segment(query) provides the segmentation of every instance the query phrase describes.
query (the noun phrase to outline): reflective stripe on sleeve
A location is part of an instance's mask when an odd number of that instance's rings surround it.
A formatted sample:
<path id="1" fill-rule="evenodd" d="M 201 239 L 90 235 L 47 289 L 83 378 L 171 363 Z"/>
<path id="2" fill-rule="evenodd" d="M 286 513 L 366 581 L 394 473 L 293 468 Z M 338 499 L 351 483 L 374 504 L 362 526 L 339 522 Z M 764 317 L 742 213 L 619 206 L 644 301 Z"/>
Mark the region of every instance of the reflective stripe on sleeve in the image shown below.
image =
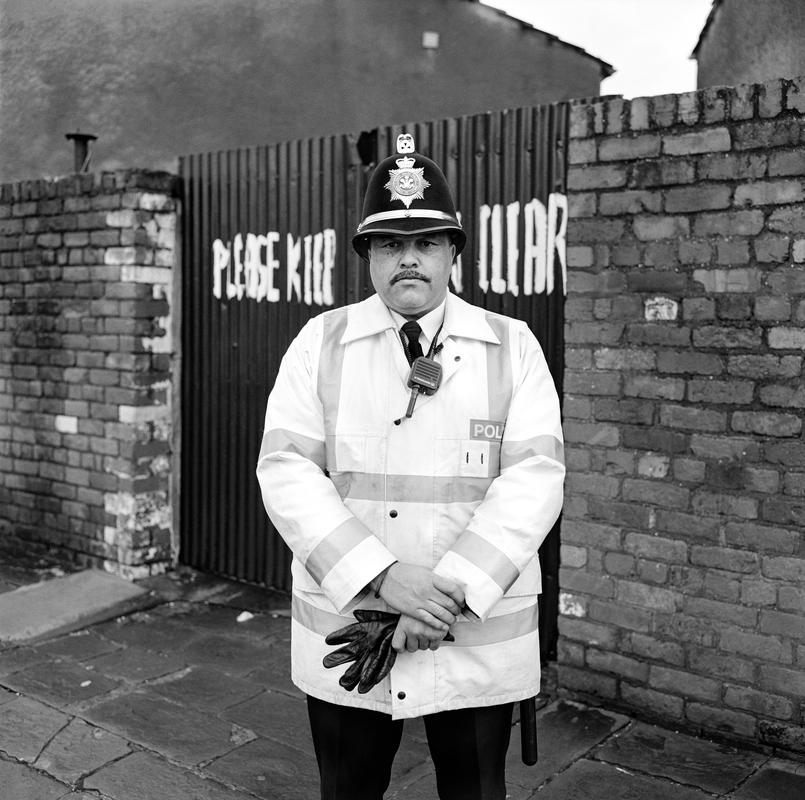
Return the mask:
<path id="1" fill-rule="evenodd" d="M 456 642 L 443 643 L 443 647 L 468 647 L 501 643 L 534 632 L 538 628 L 538 606 L 535 604 L 511 613 L 489 618 L 484 622 L 473 622 L 460 619 L 450 628 Z M 295 621 L 309 630 L 323 636 L 355 622 L 355 618 L 351 616 L 343 616 L 317 607 L 294 595 L 292 599 L 292 616 Z"/>
<path id="2" fill-rule="evenodd" d="M 346 472 L 348 473 L 332 473 L 330 477 L 341 497 L 360 500 L 435 503 L 468 502 L 480 502 L 484 497 L 494 477 L 463 477 L 459 480 L 451 476 L 385 475 L 378 473 Z"/>
<path id="3" fill-rule="evenodd" d="M 487 380 L 488 402 L 488 418 L 494 420 L 506 420 L 511 402 L 513 387 L 509 327 L 508 321 L 487 313 L 486 320 L 500 341 L 500 345 L 487 344 Z"/>
<path id="4" fill-rule="evenodd" d="M 317 380 L 317 392 L 324 411 L 324 431 L 336 431 L 336 426 L 341 389 L 344 353 L 344 348 L 340 343 L 347 326 L 348 314 L 346 306 L 327 313 L 323 317 L 323 330 L 322 343 L 319 360 Z"/>
<path id="5" fill-rule="evenodd" d="M 523 441 L 504 441 L 501 448 L 500 464 L 501 470 L 514 465 L 529 458 L 537 456 L 544 456 L 564 464 L 564 450 L 563 443 L 555 437 L 547 434 Z"/>
<path id="6" fill-rule="evenodd" d="M 505 593 L 519 575 L 519 571 L 516 566 L 504 553 L 482 537 L 469 530 L 465 530 L 449 550 L 461 556 L 491 578 Z"/>
<path id="7" fill-rule="evenodd" d="M 341 559 L 363 540 L 373 535 L 356 518 L 350 518 L 330 532 L 311 552 L 304 563 L 306 568 L 314 578 L 320 586 L 325 577 Z"/>
<path id="8" fill-rule="evenodd" d="M 260 450 L 259 458 L 277 451 L 294 453 L 308 459 L 317 465 L 323 471 L 325 467 L 325 443 L 321 441 L 284 429 L 272 429 L 264 433 Z"/>

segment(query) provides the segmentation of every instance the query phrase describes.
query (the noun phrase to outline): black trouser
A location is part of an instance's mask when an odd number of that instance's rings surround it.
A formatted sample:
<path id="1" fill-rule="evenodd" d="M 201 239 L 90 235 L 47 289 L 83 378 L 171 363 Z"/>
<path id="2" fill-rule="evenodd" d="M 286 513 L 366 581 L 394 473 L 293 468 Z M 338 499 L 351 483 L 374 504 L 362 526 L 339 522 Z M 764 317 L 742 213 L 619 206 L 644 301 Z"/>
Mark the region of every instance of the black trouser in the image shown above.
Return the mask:
<path id="1" fill-rule="evenodd" d="M 381 800 L 390 782 L 392 763 L 402 737 L 403 720 L 392 721 L 389 714 L 333 704 L 308 696 L 308 709 L 313 741 L 320 772 L 322 800 Z M 438 793 L 441 800 L 505 800 L 505 762 L 511 731 L 513 702 L 502 705 L 447 711 L 423 717 L 431 756 L 435 767 Z"/>

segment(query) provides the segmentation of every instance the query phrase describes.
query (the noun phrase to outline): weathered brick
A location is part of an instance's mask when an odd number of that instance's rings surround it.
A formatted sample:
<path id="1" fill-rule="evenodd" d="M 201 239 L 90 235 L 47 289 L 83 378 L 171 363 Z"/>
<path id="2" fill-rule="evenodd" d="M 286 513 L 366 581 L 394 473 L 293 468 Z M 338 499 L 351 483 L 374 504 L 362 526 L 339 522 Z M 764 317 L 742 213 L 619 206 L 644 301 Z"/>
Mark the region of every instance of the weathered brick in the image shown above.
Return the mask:
<path id="1" fill-rule="evenodd" d="M 623 395 L 648 398 L 677 400 L 681 400 L 684 395 L 684 381 L 678 379 L 660 378 L 652 376 L 627 376 L 624 381 Z"/>
<path id="2" fill-rule="evenodd" d="M 684 702 L 682 698 L 640 686 L 635 686 L 624 680 L 621 684 L 621 697 L 634 708 L 644 709 L 647 713 L 660 718 L 672 720 L 682 720 L 684 716 Z"/>
<path id="3" fill-rule="evenodd" d="M 790 118 L 782 118 L 777 120 L 759 122 L 755 121 L 745 123 L 734 127 L 733 134 L 734 149 L 743 150 L 764 148 L 768 149 L 796 145 L 800 142 L 800 125 L 799 120 Z"/>
<path id="4" fill-rule="evenodd" d="M 700 703 L 692 702 L 686 704 L 685 716 L 692 723 L 703 726 L 707 729 L 730 733 L 746 739 L 754 738 L 757 725 L 756 719 L 748 714 L 729 710 L 719 706 L 711 706 Z"/>
<path id="5" fill-rule="evenodd" d="M 729 656 L 706 648 L 691 646 L 687 651 L 689 665 L 691 669 L 701 674 L 711 675 L 718 678 L 723 678 L 750 683 L 754 679 L 755 666 L 753 662 L 736 657 L 736 650 L 732 650 Z M 736 630 L 737 635 L 743 633 Z"/>
<path id="6" fill-rule="evenodd" d="M 646 241 L 661 239 L 672 239 L 688 236 L 690 232 L 688 219 L 680 216 L 637 216 L 633 223 L 633 229 L 636 237 L 641 240 Z"/>
<path id="7" fill-rule="evenodd" d="M 765 405 L 781 407 L 796 408 L 805 408 L 805 386 L 800 386 L 796 387 L 790 386 L 773 385 L 761 387 L 759 394 L 760 399 Z"/>
<path id="8" fill-rule="evenodd" d="M 662 197 L 659 193 L 642 190 L 625 190 L 618 192 L 610 192 L 602 193 L 599 198 L 600 213 L 604 215 L 640 214 L 644 212 L 658 213 L 662 206 Z"/>
<path id="9" fill-rule="evenodd" d="M 748 263 L 750 259 L 749 248 L 749 241 L 742 239 L 732 239 L 728 240 L 721 240 L 716 243 L 716 248 L 717 252 L 716 261 L 719 264 L 727 264 L 732 265 Z"/>
<path id="10" fill-rule="evenodd" d="M 592 519 L 611 524 L 636 529 L 646 529 L 650 526 L 651 514 L 649 508 L 645 506 L 637 506 L 632 503 L 623 503 L 610 500 L 603 501 L 593 498 L 588 505 L 588 511 Z"/>
<path id="11" fill-rule="evenodd" d="M 688 545 L 683 542 L 658 536 L 639 533 L 628 533 L 624 539 L 624 547 L 626 551 L 644 558 L 658 559 L 664 561 L 685 563 L 687 559 Z"/>
<path id="12" fill-rule="evenodd" d="M 776 349 L 791 349 L 800 350 L 805 349 L 805 329 L 798 328 L 776 327 L 771 329 L 768 334 L 769 346 Z"/>
<path id="13" fill-rule="evenodd" d="M 728 98 L 726 90 L 722 87 L 707 87 L 700 92 L 702 99 L 702 110 L 703 122 L 710 124 L 724 121 L 727 115 L 727 110 Z"/>
<path id="14" fill-rule="evenodd" d="M 731 147 L 731 138 L 729 130 L 724 127 L 717 127 L 697 132 L 693 132 L 674 135 L 667 135 L 663 137 L 663 153 L 669 155 L 689 155 L 721 151 L 729 151 Z"/>
<path id="15" fill-rule="evenodd" d="M 626 168 L 619 164 L 604 164 L 602 165 L 586 165 L 582 167 L 572 165 L 568 168 L 567 187 L 569 191 L 581 191 L 597 189 L 615 188 L 625 186 L 627 181 L 627 175 Z"/>
<path id="16" fill-rule="evenodd" d="M 727 686 L 724 695 L 724 701 L 728 706 L 745 710 L 760 715 L 777 719 L 787 720 L 792 718 L 794 714 L 794 707 L 791 701 L 778 695 L 772 695 L 747 687 Z"/>
<path id="17" fill-rule="evenodd" d="M 701 157 L 697 163 L 698 179 L 710 181 L 719 180 L 742 181 L 757 179 L 766 176 L 768 165 L 768 156 L 764 153 L 720 153 Z"/>
<path id="18" fill-rule="evenodd" d="M 636 681 L 645 682 L 649 674 L 649 665 L 638 660 L 605 650 L 600 650 L 593 648 L 587 648 L 587 665 L 591 669 L 606 673 L 612 673 Z"/>
<path id="19" fill-rule="evenodd" d="M 642 271 L 629 273 L 627 277 L 627 289 L 632 292 L 673 293 L 682 293 L 687 289 L 688 279 L 685 274 L 667 271 L 646 269 Z"/>
<path id="20" fill-rule="evenodd" d="M 801 175 L 805 174 L 805 151 L 801 147 L 791 150 L 775 151 L 770 153 L 768 157 L 768 175 L 773 176 Z"/>
<path id="21" fill-rule="evenodd" d="M 655 157 L 660 154 L 661 144 L 659 134 L 642 134 L 634 136 L 625 135 L 614 137 L 606 137 L 600 140 L 598 153 L 600 161 L 621 161 Z"/>
<path id="22" fill-rule="evenodd" d="M 785 695 L 799 697 L 805 696 L 805 671 L 765 664 L 761 664 L 759 668 L 759 684 L 762 688 Z"/>
<path id="23" fill-rule="evenodd" d="M 718 381 L 711 378 L 706 380 L 690 380 L 687 385 L 687 399 L 691 402 L 696 403 L 700 402 L 722 404 L 746 404 L 751 403 L 754 393 L 754 383 L 747 381 Z"/>
<path id="24" fill-rule="evenodd" d="M 655 367 L 655 355 L 651 350 L 631 349 L 601 348 L 594 351 L 594 361 L 596 369 L 607 370 L 649 370 Z"/>
<path id="25" fill-rule="evenodd" d="M 624 219 L 578 219 L 568 228 L 567 243 L 574 244 L 596 242 L 617 242 L 622 238 L 625 225 Z"/>
<path id="26" fill-rule="evenodd" d="M 770 412 L 737 411 L 732 414 L 731 421 L 732 429 L 739 432 L 747 432 L 770 436 L 785 437 L 798 435 L 802 430 L 802 421 L 800 417 L 795 415 Z"/>
<path id="27" fill-rule="evenodd" d="M 660 408 L 660 424 L 673 428 L 680 428 L 698 431 L 708 431 L 713 432 L 726 430 L 726 424 L 727 418 L 724 412 L 696 408 L 679 405 L 663 404 Z"/>
<path id="28" fill-rule="evenodd" d="M 759 349 L 762 344 L 762 332 L 758 329 L 750 329 L 731 327 L 704 326 L 693 331 L 693 343 L 695 347 L 723 349 L 733 348 L 748 349 Z"/>
<path id="29" fill-rule="evenodd" d="M 651 480 L 627 479 L 623 481 L 622 495 L 624 500 L 639 502 L 680 509 L 687 508 L 690 496 L 690 490 L 686 488 L 672 485 L 663 481 Z"/>
<path id="30" fill-rule="evenodd" d="M 763 519 L 780 525 L 805 526 L 805 500 L 789 500 L 776 498 L 763 501 L 762 514 Z"/>
<path id="31" fill-rule="evenodd" d="M 689 672 L 659 665 L 652 665 L 649 680 L 649 684 L 653 689 L 672 692 L 683 697 L 714 701 L 720 698 L 721 684 L 716 680 Z"/>
<path id="32" fill-rule="evenodd" d="M 732 355 L 727 358 L 727 371 L 733 375 L 752 378 L 795 377 L 801 375 L 802 365 L 802 358 L 798 356 L 779 356 L 763 354 L 765 355 Z"/>
<path id="33" fill-rule="evenodd" d="M 791 315 L 791 304 L 788 298 L 776 296 L 766 296 L 762 295 L 756 297 L 754 303 L 755 315 L 758 320 L 771 321 L 786 321 L 790 319 Z"/>
<path id="34" fill-rule="evenodd" d="M 729 208 L 731 201 L 732 187 L 721 184 L 697 184 L 696 186 L 675 188 L 668 189 L 665 194 L 665 211 L 670 214 Z"/>
<path id="35" fill-rule="evenodd" d="M 670 590 L 631 581 L 617 580 L 616 594 L 618 601 L 624 603 L 637 606 L 641 608 L 669 613 L 673 613 L 681 608 L 682 596 L 677 592 Z"/>
<path id="36" fill-rule="evenodd" d="M 762 230 L 764 222 L 763 212 L 759 209 L 712 212 L 699 214 L 694 221 L 693 235 L 698 237 L 713 236 L 754 236 Z"/>
<path id="37" fill-rule="evenodd" d="M 805 187 L 800 181 L 790 180 L 778 180 L 776 181 L 760 181 L 744 183 L 736 187 L 734 201 L 735 206 L 777 205 L 802 202 L 805 197 Z"/>
<path id="38" fill-rule="evenodd" d="M 562 528 L 563 542 L 572 543 L 605 550 L 615 550 L 620 548 L 621 534 L 617 528 L 609 525 L 578 520 L 563 522 Z"/>
<path id="39" fill-rule="evenodd" d="M 694 511 L 707 516 L 735 516 L 747 519 L 756 519 L 758 515 L 758 502 L 755 498 L 704 491 L 698 491 L 693 494 L 691 504 Z"/>
<path id="40" fill-rule="evenodd" d="M 690 551 L 690 560 L 692 564 L 739 573 L 753 574 L 757 572 L 759 564 L 759 559 L 756 553 L 750 551 L 733 549 L 722 547 L 693 546 Z"/>

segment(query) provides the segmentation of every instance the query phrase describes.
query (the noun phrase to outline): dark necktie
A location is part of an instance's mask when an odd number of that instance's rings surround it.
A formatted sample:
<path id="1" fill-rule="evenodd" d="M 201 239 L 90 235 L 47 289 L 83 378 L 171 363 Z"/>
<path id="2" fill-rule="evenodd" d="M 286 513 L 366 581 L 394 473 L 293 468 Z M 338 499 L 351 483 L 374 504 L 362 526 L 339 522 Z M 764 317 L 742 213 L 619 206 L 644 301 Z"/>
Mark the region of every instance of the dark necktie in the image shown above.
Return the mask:
<path id="1" fill-rule="evenodd" d="M 424 356 L 419 340 L 419 336 L 421 332 L 421 326 L 415 321 L 408 321 L 402 327 L 402 331 L 408 342 L 403 342 L 405 352 L 410 365 L 418 357 Z"/>

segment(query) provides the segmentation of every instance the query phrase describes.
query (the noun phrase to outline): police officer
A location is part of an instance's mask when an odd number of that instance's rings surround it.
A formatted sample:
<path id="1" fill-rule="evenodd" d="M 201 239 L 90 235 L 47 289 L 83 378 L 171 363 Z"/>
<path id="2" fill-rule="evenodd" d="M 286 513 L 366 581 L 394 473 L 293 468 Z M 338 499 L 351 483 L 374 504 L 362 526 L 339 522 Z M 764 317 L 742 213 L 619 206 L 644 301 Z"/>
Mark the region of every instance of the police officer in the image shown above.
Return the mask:
<path id="1" fill-rule="evenodd" d="M 292 679 L 307 696 L 312 735 L 321 777 L 321 797 L 330 800 L 380 800 L 387 788 L 404 718 L 423 717 L 441 799 L 502 800 L 506 795 L 504 767 L 514 702 L 537 694 L 540 685 L 537 598 L 542 585 L 537 550 L 560 513 L 564 472 L 558 398 L 541 349 L 525 323 L 470 305 L 448 290 L 451 268 L 466 241 L 444 174 L 433 161 L 416 152 L 411 136 L 401 136 L 397 154 L 381 162 L 371 176 L 353 246 L 368 263 L 375 294 L 363 302 L 325 312 L 309 321 L 289 347 L 269 398 L 257 474 L 268 515 L 293 552 Z"/>

